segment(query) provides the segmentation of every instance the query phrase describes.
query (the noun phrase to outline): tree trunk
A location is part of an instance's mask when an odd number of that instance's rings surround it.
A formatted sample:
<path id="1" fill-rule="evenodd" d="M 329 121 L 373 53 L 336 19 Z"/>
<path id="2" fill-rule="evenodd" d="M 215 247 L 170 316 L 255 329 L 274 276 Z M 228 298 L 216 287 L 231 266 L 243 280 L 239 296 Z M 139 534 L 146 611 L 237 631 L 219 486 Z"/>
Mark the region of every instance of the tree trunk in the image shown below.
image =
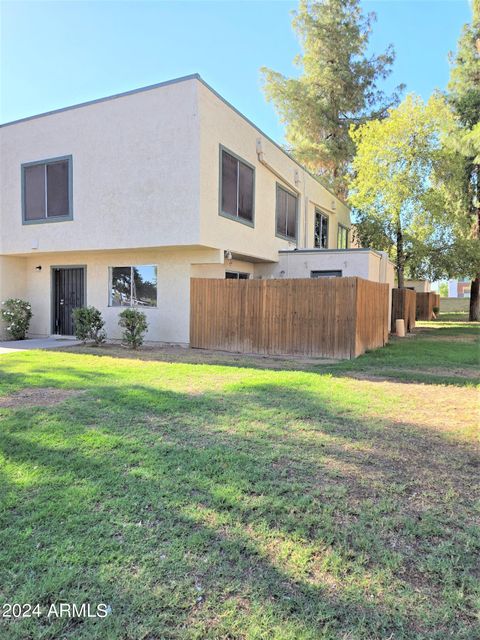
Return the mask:
<path id="1" fill-rule="evenodd" d="M 396 246 L 397 252 L 396 261 L 398 288 L 403 290 L 404 286 L 404 265 L 405 259 L 404 255 L 403 234 L 402 230 L 399 225 L 397 228 L 397 233 Z"/>
<path id="2" fill-rule="evenodd" d="M 480 274 L 478 274 L 476 278 L 471 282 L 471 292 L 470 296 L 469 317 L 469 321 L 480 321 Z"/>
<path id="3" fill-rule="evenodd" d="M 471 285 L 469 312 L 469 321 L 480 321 L 480 274 L 477 274 L 475 279 L 472 280 Z M 476 219 L 475 236 L 480 242 L 480 207 L 477 207 L 476 212 Z M 476 197 L 479 198 L 479 186 L 480 168 L 477 164 L 476 171 L 477 180 L 476 183 L 477 187 L 476 192 Z"/>

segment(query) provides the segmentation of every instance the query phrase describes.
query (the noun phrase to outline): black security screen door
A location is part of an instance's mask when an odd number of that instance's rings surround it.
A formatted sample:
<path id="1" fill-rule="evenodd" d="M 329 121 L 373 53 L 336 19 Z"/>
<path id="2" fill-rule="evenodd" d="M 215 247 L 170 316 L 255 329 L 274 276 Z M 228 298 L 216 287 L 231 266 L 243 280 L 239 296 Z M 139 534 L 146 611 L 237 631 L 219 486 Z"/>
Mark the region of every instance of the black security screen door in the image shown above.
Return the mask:
<path id="1" fill-rule="evenodd" d="M 70 268 L 54 268 L 53 273 L 53 333 L 63 335 L 73 335 L 74 331 L 73 329 L 72 312 L 74 308 L 84 306 L 85 296 L 84 268 L 80 267 L 74 267 Z"/>

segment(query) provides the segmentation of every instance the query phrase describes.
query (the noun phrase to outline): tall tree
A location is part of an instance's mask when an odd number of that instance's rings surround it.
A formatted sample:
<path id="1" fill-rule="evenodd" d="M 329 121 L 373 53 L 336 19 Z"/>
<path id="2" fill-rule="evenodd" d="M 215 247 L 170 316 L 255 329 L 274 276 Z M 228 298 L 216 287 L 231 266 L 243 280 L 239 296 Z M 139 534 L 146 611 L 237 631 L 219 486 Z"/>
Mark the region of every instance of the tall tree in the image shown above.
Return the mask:
<path id="1" fill-rule="evenodd" d="M 463 161 L 463 188 L 460 197 L 467 224 L 467 236 L 476 240 L 480 244 L 480 0 L 473 0 L 472 6 L 473 12 L 471 24 L 466 24 L 459 40 L 457 52 L 452 61 L 448 99 L 461 124 L 459 132 L 451 138 L 450 144 L 455 146 Z M 464 275 L 472 277 L 469 320 L 480 320 L 480 271 L 472 273 L 469 269 Z"/>
<path id="2" fill-rule="evenodd" d="M 286 140 L 292 154 L 313 172 L 321 177 L 339 197 L 346 197 L 346 174 L 354 153 L 354 144 L 349 135 L 350 126 L 386 116 L 388 109 L 398 103 L 398 93 L 403 90 L 403 84 L 388 98 L 379 88 L 378 83 L 390 74 L 395 55 L 391 45 L 383 54 L 369 56 L 367 52 L 374 14 L 363 15 L 359 0 L 301 0 L 292 24 L 300 40 L 303 51 L 294 61 L 303 70 L 298 78 L 289 78 L 268 68 L 261 69 L 266 97 L 273 102 L 282 120 L 286 125 Z"/>
<path id="3" fill-rule="evenodd" d="M 417 276 L 431 264 L 430 256 L 436 252 L 441 254 L 452 242 L 453 220 L 447 219 L 448 193 L 443 187 L 441 179 L 445 165 L 452 172 L 458 172 L 458 167 L 453 164 L 454 157 L 451 153 L 447 161 L 442 145 L 442 130 L 446 133 L 454 126 L 452 114 L 442 97 L 434 94 L 426 104 L 418 97 L 409 94 L 398 108 L 389 110 L 389 118 L 368 122 L 351 130 L 351 135 L 357 149 L 352 166 L 349 201 L 356 210 L 356 233 L 362 245 L 386 250 L 395 261 L 399 288 L 404 288 L 404 275 Z M 438 263 L 438 271 L 445 267 Z"/>

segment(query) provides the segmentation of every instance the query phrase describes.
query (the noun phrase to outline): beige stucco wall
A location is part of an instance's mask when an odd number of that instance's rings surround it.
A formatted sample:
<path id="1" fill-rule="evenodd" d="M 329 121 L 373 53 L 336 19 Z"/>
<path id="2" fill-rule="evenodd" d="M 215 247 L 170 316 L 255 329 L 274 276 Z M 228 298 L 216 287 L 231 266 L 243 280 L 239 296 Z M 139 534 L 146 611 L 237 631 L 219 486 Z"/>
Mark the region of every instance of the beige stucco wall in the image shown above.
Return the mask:
<path id="1" fill-rule="evenodd" d="M 2 187 L 0 199 L 0 253 L 29 253 L 38 244 L 38 251 L 68 251 L 149 247 L 163 245 L 198 244 L 199 236 L 199 134 L 196 99 L 197 80 L 190 80 L 25 121 L 0 128 L 0 183 Z M 73 220 L 22 226 L 21 197 L 21 164 L 66 155 L 73 156 Z"/>
<path id="2" fill-rule="evenodd" d="M 24 297 L 31 302 L 34 315 L 31 326 L 30 337 L 50 335 L 52 331 L 51 290 L 52 267 L 73 265 L 86 266 L 86 304 L 95 306 L 101 311 L 106 322 L 106 328 L 109 339 L 121 339 L 121 332 L 118 326 L 118 314 L 122 309 L 118 307 L 109 307 L 109 267 L 153 264 L 157 265 L 157 278 L 158 308 L 141 308 L 146 314 L 150 326 L 146 337 L 147 341 L 170 342 L 184 344 L 189 343 L 189 302 L 191 269 L 203 262 L 212 263 L 215 259 L 220 260 L 220 252 L 199 248 L 168 248 L 170 249 L 117 251 L 107 252 L 81 252 L 38 255 L 25 260 L 26 278 Z M 41 272 L 36 270 L 35 266 L 42 266 Z"/>
<path id="3" fill-rule="evenodd" d="M 405 287 L 411 288 L 413 287 L 416 292 L 431 292 L 431 282 L 427 280 L 405 280 Z"/>
<path id="4" fill-rule="evenodd" d="M 299 218 L 297 238 L 299 247 L 314 247 L 314 219 L 315 205 L 329 215 L 329 247 L 336 248 L 338 223 L 350 228 L 349 209 L 332 195 L 304 170 L 234 110 L 226 105 L 217 95 L 199 82 L 198 91 L 198 105 L 200 125 L 200 177 L 201 243 L 211 246 L 219 246 L 247 256 L 257 257 L 274 261 L 278 259 L 278 250 L 292 248 L 296 245 L 275 236 L 276 182 L 298 193 L 299 201 Z M 220 144 L 255 167 L 255 209 L 254 228 L 233 220 L 219 216 Z M 257 139 L 261 139 L 264 160 L 270 167 L 260 162 L 257 152 Z"/>
<path id="5" fill-rule="evenodd" d="M 27 275 L 26 261 L 24 258 L 0 256 L 0 303 L 9 298 L 25 298 Z M 8 337 L 6 333 L 3 321 L 0 321 L 0 338 L 4 339 Z"/>
<path id="6" fill-rule="evenodd" d="M 255 270 L 255 266 L 254 264 L 238 260 L 224 260 L 224 262 L 219 264 L 214 264 L 192 265 L 191 276 L 197 278 L 217 278 L 224 279 L 227 271 L 246 273 L 250 274 L 250 277 L 254 277 Z"/>

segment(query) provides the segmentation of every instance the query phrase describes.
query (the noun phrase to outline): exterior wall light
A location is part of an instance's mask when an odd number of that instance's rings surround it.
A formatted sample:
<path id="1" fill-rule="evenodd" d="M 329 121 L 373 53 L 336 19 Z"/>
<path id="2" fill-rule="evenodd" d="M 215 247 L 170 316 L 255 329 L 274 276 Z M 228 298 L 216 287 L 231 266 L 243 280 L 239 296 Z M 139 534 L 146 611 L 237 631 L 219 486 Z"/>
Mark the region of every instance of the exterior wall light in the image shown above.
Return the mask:
<path id="1" fill-rule="evenodd" d="M 42 266 L 40 265 L 38 266 L 36 266 L 35 269 L 36 271 L 40 271 L 42 270 Z"/>

